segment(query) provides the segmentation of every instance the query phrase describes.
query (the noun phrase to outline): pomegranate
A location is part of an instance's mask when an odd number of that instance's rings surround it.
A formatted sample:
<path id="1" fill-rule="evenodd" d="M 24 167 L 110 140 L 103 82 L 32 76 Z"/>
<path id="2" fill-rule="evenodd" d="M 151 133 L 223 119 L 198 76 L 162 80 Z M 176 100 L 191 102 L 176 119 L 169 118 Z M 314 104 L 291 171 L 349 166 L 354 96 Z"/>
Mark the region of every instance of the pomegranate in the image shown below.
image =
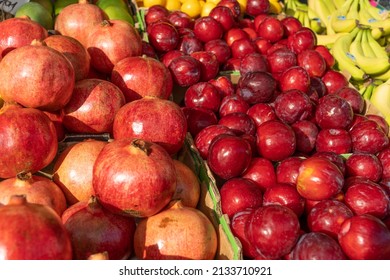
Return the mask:
<path id="1" fill-rule="evenodd" d="M 61 141 L 65 138 L 66 130 L 62 123 L 63 119 L 63 112 L 62 110 L 58 110 L 53 112 L 49 111 L 43 111 L 49 118 L 53 123 L 55 127 L 57 135 L 57 139 L 59 143 Z"/>
<path id="2" fill-rule="evenodd" d="M 65 57 L 69 59 L 74 69 L 75 73 L 75 80 L 77 81 L 87 78 L 90 68 L 90 61 L 91 59 L 87 50 L 79 41 L 72 37 L 58 34 L 55 34 L 50 36 L 43 40 L 46 45 L 62 53 Z"/>
<path id="3" fill-rule="evenodd" d="M 32 108 L 24 108 L 19 105 L 13 104 L 5 104 L 0 110 L 0 178 L 11 178 L 22 172 L 29 172 L 34 173 L 47 166 L 53 160 L 56 155 L 58 148 L 56 131 L 54 125 L 46 115 L 40 110 Z"/>
<path id="4" fill-rule="evenodd" d="M 187 121 L 183 112 L 175 102 L 154 97 L 144 97 L 144 98 L 128 103 L 120 108 L 114 119 L 113 130 L 114 139 L 130 138 L 134 137 L 155 142 L 164 148 L 168 153 L 172 155 L 178 152 L 183 145 L 187 131 Z"/>
<path id="5" fill-rule="evenodd" d="M 142 56 L 134 56 L 125 58 L 117 63 L 115 65 L 111 74 L 111 81 L 121 89 L 125 96 L 127 102 L 136 100 L 146 96 L 155 96 L 164 99 L 168 99 L 172 93 L 173 85 L 172 75 L 166 66 L 158 60 L 150 57 Z"/>
<path id="6" fill-rule="evenodd" d="M 116 139 L 106 145 L 99 154 L 93 167 L 93 174 L 92 181 L 95 194 L 99 201 L 107 208 L 115 213 L 120 213 L 124 215 L 139 217 L 148 217 L 156 214 L 164 208 L 170 201 L 175 191 L 177 179 L 176 178 L 176 172 L 173 160 L 163 147 L 155 143 L 149 141 L 127 137 L 122 139 Z"/>
<path id="7" fill-rule="evenodd" d="M 183 206 L 180 201 L 173 203 L 167 208 L 155 215 L 147 218 L 140 221 L 136 229 L 134 239 L 134 249 L 137 259 L 161 260 L 172 259 L 176 259 L 209 260 L 214 259 L 217 248 L 217 236 L 215 228 L 209 219 L 199 209 Z"/>
<path id="8" fill-rule="evenodd" d="M 29 202 L 32 203 L 42 204 L 51 207 L 59 216 L 63 213 L 67 207 L 66 200 L 64 194 L 60 188 L 51 180 L 45 177 L 34 175 L 30 173 L 20 173 L 15 177 L 6 179 L 0 182 L 0 203 L 7 204 L 13 195 L 24 195 Z"/>
<path id="9" fill-rule="evenodd" d="M 91 65 L 97 70 L 103 73 L 110 74 L 116 63 L 127 57 L 138 56 L 142 55 L 142 39 L 136 28 L 126 21 L 120 20 L 105 20 L 98 24 L 93 26 L 90 31 L 87 41 L 87 49 L 91 57 Z"/>
<path id="10" fill-rule="evenodd" d="M 96 5 L 91 3 L 87 0 L 79 0 L 78 3 L 71 4 L 63 8 L 57 16 L 55 20 L 54 29 L 63 35 L 67 35 L 76 39 L 82 44 L 86 47 L 87 45 L 87 40 L 93 26 L 100 23 L 104 20 L 108 20 L 108 17 L 103 10 Z"/>
<path id="11" fill-rule="evenodd" d="M 48 37 L 48 31 L 42 26 L 38 23 L 28 18 L 17 18 L 13 17 L 0 22 L 0 57 L 4 57 L 7 53 L 16 48 L 27 45 L 30 45 L 34 39 L 38 40 L 42 40 Z"/>
<path id="12" fill-rule="evenodd" d="M 177 180 L 177 184 L 175 192 L 172 200 L 180 200 L 183 205 L 184 206 L 196 208 L 200 197 L 200 191 L 201 191 L 199 179 L 194 172 L 189 166 L 182 162 L 176 159 L 173 159 L 176 170 Z"/>
<path id="13" fill-rule="evenodd" d="M 71 97 L 75 81 L 75 72 L 73 67 L 69 60 L 60 52 L 47 46 L 41 41 L 34 41 L 29 45 L 20 47 L 11 52 L 0 61 L 0 89 L 1 95 L 4 101 L 14 101 L 26 107 L 30 107 L 50 111 L 55 111 L 64 107 Z"/>
<path id="14" fill-rule="evenodd" d="M 92 174 L 93 166 L 98 155 L 103 148 L 108 143 L 106 142 L 92 139 L 86 139 L 80 142 L 69 145 L 64 151 L 60 153 L 54 164 L 53 171 L 53 180 L 62 190 L 69 205 L 72 205 L 79 201 L 87 201 L 94 193 L 92 182 Z"/>
<path id="15" fill-rule="evenodd" d="M 10 201 L 5 205 L 0 207 L 0 241 L 0 246 L 1 250 L 0 259 L 7 260 L 68 260 L 72 259 L 72 248 L 70 239 L 62 223 L 59 215 L 51 208 L 41 204 L 29 203 L 24 195 L 16 195 L 11 197 Z"/>
<path id="16" fill-rule="evenodd" d="M 69 132 L 78 133 L 111 133 L 115 115 L 125 103 L 125 98 L 121 90 L 114 84 L 109 81 L 98 79 L 84 79 L 77 82 L 74 87 L 72 96 L 70 100 L 63 109 L 63 125 Z"/>
<path id="17" fill-rule="evenodd" d="M 71 239 L 73 250 L 73 259 L 80 260 L 87 259 L 92 255 L 102 252 L 106 252 L 109 259 L 114 260 L 126 259 L 131 256 L 133 249 L 133 237 L 136 227 L 134 218 L 114 214 L 106 209 L 92 196 L 88 201 L 81 201 L 69 207 L 62 215 L 62 221 Z"/>

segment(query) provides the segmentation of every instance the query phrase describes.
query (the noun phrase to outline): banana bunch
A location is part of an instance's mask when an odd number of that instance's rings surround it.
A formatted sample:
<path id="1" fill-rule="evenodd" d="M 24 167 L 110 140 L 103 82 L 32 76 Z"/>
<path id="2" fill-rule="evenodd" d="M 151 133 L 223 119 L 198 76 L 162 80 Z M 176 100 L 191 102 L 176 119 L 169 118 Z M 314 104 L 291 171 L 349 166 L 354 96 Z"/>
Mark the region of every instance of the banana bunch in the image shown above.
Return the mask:
<path id="1" fill-rule="evenodd" d="M 318 34 L 323 32 L 325 28 L 325 27 L 320 21 L 316 12 L 310 8 L 309 8 L 307 4 L 303 3 L 298 0 L 286 0 L 285 3 L 285 13 L 296 18 L 301 22 L 302 26 L 307 27 L 311 29 L 316 33 Z"/>
<path id="2" fill-rule="evenodd" d="M 374 87 L 372 91 L 371 95 L 369 99 L 371 104 L 383 115 L 386 121 L 390 124 L 390 78 L 382 83 Z"/>
<path id="3" fill-rule="evenodd" d="M 354 82 L 359 83 L 366 81 L 369 78 L 384 81 L 390 78 L 390 71 L 389 54 L 387 50 L 379 44 L 372 35 L 371 28 L 359 25 L 350 32 L 336 39 L 331 50 L 332 53 L 337 62 L 338 69 L 342 72 Z"/>
<path id="4" fill-rule="evenodd" d="M 370 26 L 373 37 L 377 40 L 390 36 L 390 22 L 389 11 L 380 9 L 371 5 L 369 0 L 358 0 L 359 4 L 359 8 L 358 17 L 360 23 L 366 25 Z M 385 42 L 387 40 L 387 39 L 383 41 Z"/>
<path id="5" fill-rule="evenodd" d="M 346 32 L 350 32 L 359 24 L 359 20 L 357 20 L 359 12 L 358 8 L 359 8 L 359 0 L 346 0 L 339 8 L 335 10 L 331 13 L 329 22 L 330 28 L 335 33 Z"/>
<path id="6" fill-rule="evenodd" d="M 337 10 L 337 5 L 333 2 L 338 2 L 338 5 L 342 4 L 339 2 L 344 2 L 346 1 L 325 0 L 308 0 L 307 3 L 310 10 L 315 11 L 316 14 L 318 19 L 324 27 L 324 32 L 329 35 L 335 34 L 336 33 L 331 27 L 330 21 L 331 17 L 331 14 Z"/>
<path id="7" fill-rule="evenodd" d="M 350 32 L 359 24 L 367 25 L 371 28 L 371 32 L 374 38 L 383 46 L 390 43 L 390 16 L 389 11 L 372 6 L 369 0 L 308 0 L 308 10 L 316 11 L 315 12 L 321 25 L 325 26 L 325 32 L 316 34 L 321 35 L 320 41 L 331 42 L 335 40 L 338 36 L 331 36 L 338 33 L 346 33 Z M 324 37 L 331 35 L 329 38 Z"/>

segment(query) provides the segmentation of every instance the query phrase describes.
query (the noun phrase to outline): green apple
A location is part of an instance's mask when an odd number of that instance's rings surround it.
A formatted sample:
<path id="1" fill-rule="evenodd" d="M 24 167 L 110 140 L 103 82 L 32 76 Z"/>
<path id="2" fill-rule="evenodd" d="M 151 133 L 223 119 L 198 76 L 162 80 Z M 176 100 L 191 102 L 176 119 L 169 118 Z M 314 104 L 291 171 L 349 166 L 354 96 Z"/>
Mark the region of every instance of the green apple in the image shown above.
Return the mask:
<path id="1" fill-rule="evenodd" d="M 128 11 L 129 13 L 129 9 L 125 1 L 123 0 L 98 0 L 95 4 L 103 10 L 110 6 L 120 7 Z"/>
<path id="2" fill-rule="evenodd" d="M 108 6 L 104 9 L 103 9 L 109 18 L 110 19 L 116 19 L 123 20 L 128 22 L 132 25 L 134 26 L 134 20 L 130 13 L 126 10 L 121 7 L 117 6 Z"/>
<path id="3" fill-rule="evenodd" d="M 19 7 L 15 14 L 15 18 L 27 16 L 32 20 L 39 23 L 41 25 L 48 30 L 52 30 L 54 25 L 54 21 L 52 15 L 45 7 L 40 4 L 36 2 L 27 2 L 25 3 Z"/>
<path id="4" fill-rule="evenodd" d="M 54 8 L 53 4 L 51 0 L 30 0 L 30 2 L 35 2 L 40 4 L 48 10 L 50 14 L 53 14 Z"/>
<path id="5" fill-rule="evenodd" d="M 75 4 L 79 2 L 79 0 L 55 0 L 54 3 L 54 14 L 55 16 L 59 14 L 62 9 L 71 4 Z"/>

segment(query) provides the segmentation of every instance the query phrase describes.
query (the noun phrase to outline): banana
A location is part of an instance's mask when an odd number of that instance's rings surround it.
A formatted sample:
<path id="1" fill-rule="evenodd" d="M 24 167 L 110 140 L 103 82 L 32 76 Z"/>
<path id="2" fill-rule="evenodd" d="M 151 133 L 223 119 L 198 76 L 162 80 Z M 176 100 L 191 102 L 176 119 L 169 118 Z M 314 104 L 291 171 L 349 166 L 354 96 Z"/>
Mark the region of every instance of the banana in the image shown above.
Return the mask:
<path id="1" fill-rule="evenodd" d="M 348 35 L 350 33 L 334 33 L 336 34 L 328 35 L 329 34 L 324 35 L 320 34 L 316 34 L 317 40 L 317 45 L 322 45 L 326 46 L 333 45 L 338 38 L 344 36 L 344 35 Z"/>
<path id="2" fill-rule="evenodd" d="M 372 32 L 368 29 L 363 29 L 362 31 L 361 44 L 364 55 L 364 56 L 369 57 L 376 57 L 376 55 L 372 48 L 371 47 L 370 43 L 368 39 L 368 33 L 372 34 L 370 33 Z"/>
<path id="3" fill-rule="evenodd" d="M 364 7 L 364 0 L 358 0 L 359 2 L 359 4 L 358 19 L 360 23 L 366 25 L 370 25 L 374 22 L 376 21 L 368 14 Z"/>
<path id="4" fill-rule="evenodd" d="M 380 21 L 385 19 L 388 17 L 389 13 L 388 11 L 379 9 L 379 8 L 372 6 L 370 2 L 367 0 L 359 0 L 360 8 L 361 9 L 362 9 L 370 16 L 372 20 L 375 20 Z"/>
<path id="5" fill-rule="evenodd" d="M 331 15 L 331 12 L 328 5 L 328 1 L 326 4 L 323 0 L 312 0 L 313 3 L 311 5 L 312 9 L 317 12 L 318 16 L 325 27 L 328 28 L 329 24 L 329 20 Z M 308 3 L 311 3 L 309 0 Z"/>
<path id="6" fill-rule="evenodd" d="M 269 0 L 270 7 L 269 12 L 272 14 L 276 14 L 276 15 L 281 13 L 283 12 L 283 8 L 281 4 L 278 0 Z"/>
<path id="7" fill-rule="evenodd" d="M 303 15 L 302 16 L 303 20 L 302 18 L 303 22 L 303 26 L 310 28 L 311 26 L 310 20 L 308 16 L 307 12 L 302 12 Z"/>
<path id="8" fill-rule="evenodd" d="M 333 5 L 337 8 L 335 9 L 338 9 L 346 2 L 343 0 L 332 0 Z"/>
<path id="9" fill-rule="evenodd" d="M 319 19 L 318 13 L 309 6 L 308 5 L 308 9 L 307 12 L 310 19 Z"/>
<path id="10" fill-rule="evenodd" d="M 363 42 L 361 41 L 364 30 L 359 28 L 356 36 L 350 45 L 350 52 L 353 56 L 353 59 L 360 68 L 366 73 L 370 75 L 373 74 L 380 74 L 386 72 L 390 67 L 390 65 L 388 57 L 384 58 L 380 57 L 369 57 L 365 56 L 362 47 Z"/>
<path id="11" fill-rule="evenodd" d="M 288 15 L 292 15 L 293 17 L 296 11 L 297 7 L 296 3 L 297 1 L 297 0 L 286 0 L 285 3 L 285 13 Z"/>
<path id="12" fill-rule="evenodd" d="M 372 77 L 376 80 L 386 81 L 390 79 L 390 68 L 389 70 L 384 73 L 383 73 L 379 75 L 372 75 Z"/>
<path id="13" fill-rule="evenodd" d="M 352 42 L 359 30 L 356 27 L 352 32 L 345 35 L 341 36 L 335 40 L 332 49 L 332 53 L 337 62 L 339 69 L 347 75 L 351 76 L 351 80 L 352 79 L 356 81 L 361 81 L 365 80 L 368 76 L 363 70 L 359 68 L 349 55 L 349 49 Z"/>
<path id="14" fill-rule="evenodd" d="M 355 17 L 358 15 L 357 7 L 358 9 L 358 4 L 357 0 L 347 0 L 340 8 L 336 10 L 332 13 L 330 23 L 332 27 L 332 28 L 336 33 L 341 32 L 349 32 L 351 31 L 357 26 L 358 22 Z M 348 16 L 348 14 L 351 14 L 351 17 Z"/>
<path id="15" fill-rule="evenodd" d="M 359 5 L 359 1 L 355 0 L 353 0 L 353 2 L 351 4 L 346 16 L 347 19 L 356 19 L 358 16 Z"/>
<path id="16" fill-rule="evenodd" d="M 332 21 L 333 14 L 331 14 L 328 19 L 329 19 L 329 20 L 326 26 L 326 34 L 332 35 L 337 33 L 332 27 L 331 21 Z"/>
<path id="17" fill-rule="evenodd" d="M 367 100 L 371 100 L 370 99 L 372 95 L 373 89 L 374 91 L 375 86 L 373 82 L 369 82 L 369 83 L 366 87 L 363 93 L 362 94 L 363 98 Z"/>
<path id="18" fill-rule="evenodd" d="M 388 124 L 390 124 L 390 80 L 387 80 L 387 81 L 375 87 L 372 92 L 370 99 L 371 104 L 383 115 Z"/>
<path id="19" fill-rule="evenodd" d="M 377 40 L 374 39 L 370 30 L 368 28 L 366 31 L 366 39 L 368 43 L 374 54 L 374 56 L 382 58 L 388 58 L 389 56 L 389 54 L 386 48 L 382 47 Z"/>
<path id="20" fill-rule="evenodd" d="M 325 31 L 325 27 L 322 25 L 320 20 L 315 18 L 311 18 L 313 19 L 309 19 L 310 23 L 310 29 L 311 29 L 317 34 L 321 34 Z"/>

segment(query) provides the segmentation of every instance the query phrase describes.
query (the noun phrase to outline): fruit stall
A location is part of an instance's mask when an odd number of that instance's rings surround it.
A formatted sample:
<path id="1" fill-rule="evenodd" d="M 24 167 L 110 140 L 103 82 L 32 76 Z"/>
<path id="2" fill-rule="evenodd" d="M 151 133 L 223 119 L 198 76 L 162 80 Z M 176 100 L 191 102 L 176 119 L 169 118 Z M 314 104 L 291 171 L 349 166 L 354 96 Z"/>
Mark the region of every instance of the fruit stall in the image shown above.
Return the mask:
<path id="1" fill-rule="evenodd" d="M 386 2 L 363 0 L 97 0 L 41 0 L 21 1 L 5 0 L 0 3 L 0 243 L 2 259 L 130 260 L 390 260 L 390 15 Z"/>

